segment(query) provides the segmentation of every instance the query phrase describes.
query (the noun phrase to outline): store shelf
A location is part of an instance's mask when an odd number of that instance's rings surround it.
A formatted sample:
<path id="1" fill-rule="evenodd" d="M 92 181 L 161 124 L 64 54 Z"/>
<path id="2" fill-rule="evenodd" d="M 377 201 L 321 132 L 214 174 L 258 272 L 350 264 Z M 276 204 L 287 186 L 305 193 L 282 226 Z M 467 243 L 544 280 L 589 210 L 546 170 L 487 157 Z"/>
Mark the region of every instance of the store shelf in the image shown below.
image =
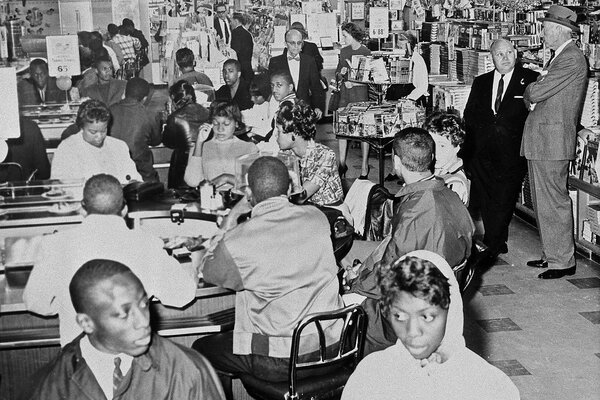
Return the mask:
<path id="1" fill-rule="evenodd" d="M 586 182 L 576 177 L 570 176 L 568 180 L 569 185 L 576 189 L 581 190 L 595 197 L 600 199 L 600 187 Z"/>

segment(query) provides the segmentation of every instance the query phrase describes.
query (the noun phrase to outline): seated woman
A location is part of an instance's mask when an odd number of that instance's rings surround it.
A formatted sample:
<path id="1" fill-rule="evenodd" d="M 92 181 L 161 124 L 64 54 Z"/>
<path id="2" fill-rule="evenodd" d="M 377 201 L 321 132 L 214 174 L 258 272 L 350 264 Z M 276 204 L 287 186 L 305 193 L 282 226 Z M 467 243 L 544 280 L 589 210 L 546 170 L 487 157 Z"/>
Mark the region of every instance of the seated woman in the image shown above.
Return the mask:
<path id="1" fill-rule="evenodd" d="M 464 143 L 465 135 L 461 118 L 455 114 L 444 112 L 435 112 L 427 118 L 424 127 L 431 135 L 435 142 L 435 168 L 434 175 L 438 176 L 444 179 L 446 186 L 458 194 L 464 204 L 468 204 L 470 188 L 470 183 L 464 171 L 462 159 L 458 157 L 458 153 L 462 144 Z"/>
<path id="2" fill-rule="evenodd" d="M 287 103 L 282 104 L 276 117 L 276 124 L 278 131 L 278 143 L 281 150 L 290 150 L 300 158 L 300 176 L 303 188 L 306 192 L 306 199 L 317 205 L 338 208 L 350 222 L 351 220 L 350 213 L 348 208 L 343 201 L 343 192 L 340 177 L 338 173 L 335 153 L 327 147 L 314 141 L 316 134 L 316 124 L 317 118 L 312 108 L 305 101 L 299 100 L 295 104 Z"/>
<path id="3" fill-rule="evenodd" d="M 448 263 L 441 256 L 429 251 L 419 250 L 411 252 L 389 265 L 383 265 L 378 272 L 378 283 L 382 296 L 380 301 L 384 313 L 398 341 L 394 346 L 371 354 L 361 361 L 347 382 L 342 395 L 342 400 L 385 399 L 445 399 L 449 400 L 478 399 L 511 400 L 520 398 L 518 390 L 512 381 L 501 371 L 467 348 L 463 336 L 463 306 L 458 284 Z"/>
<path id="4" fill-rule="evenodd" d="M 196 187 L 204 180 L 213 181 L 224 178 L 223 175 L 231 175 L 226 181 L 232 181 L 235 173 L 235 159 L 243 155 L 257 153 L 258 149 L 254 143 L 242 141 L 235 136 L 236 130 L 243 130 L 244 126 L 239 108 L 231 102 L 217 102 L 212 103 L 210 110 L 210 118 L 212 124 L 204 124 L 200 128 L 194 150 L 186 168 L 184 179 L 189 186 Z"/>
<path id="5" fill-rule="evenodd" d="M 208 110 L 196 102 L 195 90 L 191 84 L 184 80 L 180 80 L 170 87 L 169 91 L 170 99 L 174 107 L 174 112 L 168 116 L 166 123 L 163 130 L 163 136 L 162 140 L 164 145 L 169 148 L 174 149 L 171 156 L 170 165 L 168 176 L 168 188 L 179 188 L 185 186 L 184 177 L 189 158 L 197 138 L 198 130 L 201 125 L 209 120 L 209 114 Z"/>
<path id="6" fill-rule="evenodd" d="M 262 73 L 255 76 L 249 87 L 253 108 L 241 111 L 245 125 L 251 130 L 248 134 L 254 142 L 258 142 L 263 141 L 271 129 L 271 122 L 276 108 L 271 102 L 271 92 L 270 81 L 268 73 Z"/>

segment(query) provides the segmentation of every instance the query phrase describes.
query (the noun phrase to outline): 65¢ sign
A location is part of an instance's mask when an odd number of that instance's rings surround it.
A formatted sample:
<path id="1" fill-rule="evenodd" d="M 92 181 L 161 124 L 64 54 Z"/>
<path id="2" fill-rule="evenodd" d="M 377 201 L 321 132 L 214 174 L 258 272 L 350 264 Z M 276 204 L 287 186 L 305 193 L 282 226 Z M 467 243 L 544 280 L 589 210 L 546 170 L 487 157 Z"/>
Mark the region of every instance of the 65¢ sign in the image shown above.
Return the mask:
<path id="1" fill-rule="evenodd" d="M 73 76 L 81 74 L 79 56 L 78 38 L 77 35 L 64 35 L 62 36 L 46 36 L 46 42 L 48 58 L 49 75 L 53 77 L 62 76 Z"/>

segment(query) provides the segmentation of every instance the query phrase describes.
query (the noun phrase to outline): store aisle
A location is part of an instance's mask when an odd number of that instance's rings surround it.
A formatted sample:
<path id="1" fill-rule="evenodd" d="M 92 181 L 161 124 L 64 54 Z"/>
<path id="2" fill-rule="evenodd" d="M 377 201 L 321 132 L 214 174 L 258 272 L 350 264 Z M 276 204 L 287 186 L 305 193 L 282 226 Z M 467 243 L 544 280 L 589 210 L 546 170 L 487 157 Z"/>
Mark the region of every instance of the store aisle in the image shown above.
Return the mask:
<path id="1" fill-rule="evenodd" d="M 509 375 L 519 389 L 523 400 L 591 400 L 600 398 L 600 266 L 579 256 L 577 274 L 567 279 L 551 280 L 541 280 L 536 277 L 541 270 L 525 266 L 526 261 L 540 258 L 540 245 L 537 230 L 530 225 L 515 217 L 511 223 L 508 247 L 510 252 L 501 256 L 495 265 L 483 274 L 465 299 L 465 337 L 468 347 Z M 349 186 L 360 173 L 360 149 L 349 149 L 348 161 L 349 169 L 345 183 Z M 338 152 L 337 143 L 330 124 L 319 125 L 317 140 Z M 376 158 L 372 152 L 370 159 L 371 170 L 370 177 L 374 182 L 378 174 Z M 385 186 L 394 194 L 399 188 L 396 182 L 386 182 Z M 385 175 L 392 171 L 391 160 L 387 157 Z"/>
<path id="2" fill-rule="evenodd" d="M 600 266 L 579 256 L 577 274 L 567 279 L 551 280 L 541 280 L 536 277 L 540 270 L 525 266 L 526 261 L 539 258 L 539 238 L 536 229 L 515 217 L 510 227 L 509 252 L 501 256 L 496 264 L 483 274 L 475 289 L 465 301 L 465 338 L 468 346 L 488 361 L 506 372 L 520 389 L 522 400 L 600 400 Z M 360 148 L 350 148 L 348 156 L 349 170 L 345 182 L 346 189 L 360 173 Z M 330 123 L 324 123 L 318 126 L 317 141 L 328 146 L 338 153 L 338 146 Z M 150 104 L 155 109 L 161 109 L 166 99 L 166 89 L 158 89 Z M 371 170 L 369 177 L 374 181 L 378 175 L 377 160 L 372 152 L 370 159 Z M 396 182 L 385 182 L 386 187 L 394 194 L 399 188 Z M 391 171 L 391 161 L 388 156 L 385 165 L 385 176 Z"/>

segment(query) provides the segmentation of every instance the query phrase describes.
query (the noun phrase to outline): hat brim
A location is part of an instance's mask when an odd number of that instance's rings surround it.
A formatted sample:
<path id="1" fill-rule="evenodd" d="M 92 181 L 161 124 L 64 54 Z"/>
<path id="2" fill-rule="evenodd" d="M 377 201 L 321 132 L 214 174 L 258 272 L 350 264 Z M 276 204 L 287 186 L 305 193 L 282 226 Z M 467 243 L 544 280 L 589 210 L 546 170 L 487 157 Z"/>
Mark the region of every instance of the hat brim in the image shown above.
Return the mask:
<path id="1" fill-rule="evenodd" d="M 580 29 L 578 25 L 571 23 L 573 22 L 553 18 L 551 17 L 545 17 L 541 18 L 538 18 L 538 21 L 546 21 L 555 23 L 570 28 L 573 32 L 580 33 Z"/>

